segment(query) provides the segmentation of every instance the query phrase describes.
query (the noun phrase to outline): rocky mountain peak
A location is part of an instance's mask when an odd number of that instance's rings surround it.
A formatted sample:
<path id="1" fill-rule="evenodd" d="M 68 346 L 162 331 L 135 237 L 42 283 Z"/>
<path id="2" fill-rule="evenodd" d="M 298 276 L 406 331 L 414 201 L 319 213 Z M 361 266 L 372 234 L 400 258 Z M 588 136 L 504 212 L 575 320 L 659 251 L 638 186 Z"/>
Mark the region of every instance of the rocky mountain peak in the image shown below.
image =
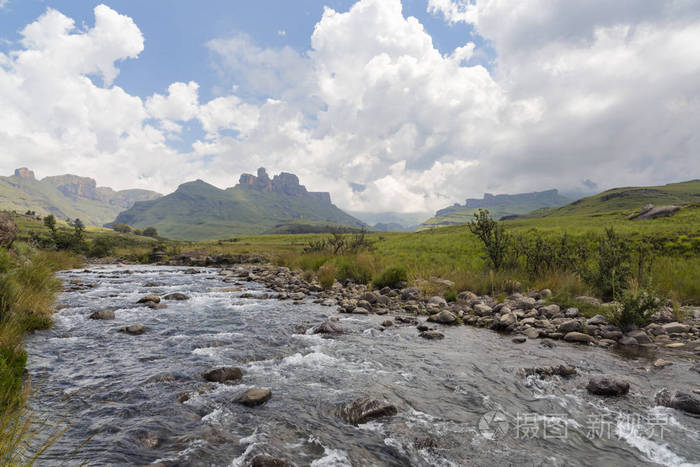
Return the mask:
<path id="1" fill-rule="evenodd" d="M 260 167 L 257 172 L 257 176 L 250 174 L 242 174 L 239 180 L 239 186 L 252 189 L 263 192 L 274 192 L 296 197 L 302 196 L 308 193 L 307 188 L 300 184 L 297 176 L 290 173 L 283 172 L 270 179 L 265 168 Z"/>
<path id="2" fill-rule="evenodd" d="M 19 168 L 15 170 L 14 175 L 19 178 L 23 179 L 36 180 L 35 175 L 33 171 L 25 167 L 21 168 Z"/>

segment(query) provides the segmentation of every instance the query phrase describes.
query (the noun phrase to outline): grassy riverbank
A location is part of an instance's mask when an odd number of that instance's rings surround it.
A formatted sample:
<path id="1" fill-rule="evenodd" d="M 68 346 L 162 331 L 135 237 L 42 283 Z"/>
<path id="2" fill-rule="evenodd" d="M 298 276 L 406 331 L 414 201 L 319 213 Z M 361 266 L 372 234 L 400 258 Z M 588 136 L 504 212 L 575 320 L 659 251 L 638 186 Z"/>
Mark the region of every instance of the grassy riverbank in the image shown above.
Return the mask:
<path id="1" fill-rule="evenodd" d="M 37 427 L 24 405 L 30 392 L 30 383 L 25 376 L 26 354 L 23 347 L 23 340 L 25 335 L 36 330 L 45 329 L 51 326 L 55 294 L 61 289 L 61 282 L 54 276 L 57 270 L 80 267 L 83 259 L 66 252 L 39 251 L 23 243 L 15 243 L 11 249 L 0 248 L 0 465 L 28 465 L 36 454 L 36 450 L 28 447 L 32 439 L 37 433 Z"/>

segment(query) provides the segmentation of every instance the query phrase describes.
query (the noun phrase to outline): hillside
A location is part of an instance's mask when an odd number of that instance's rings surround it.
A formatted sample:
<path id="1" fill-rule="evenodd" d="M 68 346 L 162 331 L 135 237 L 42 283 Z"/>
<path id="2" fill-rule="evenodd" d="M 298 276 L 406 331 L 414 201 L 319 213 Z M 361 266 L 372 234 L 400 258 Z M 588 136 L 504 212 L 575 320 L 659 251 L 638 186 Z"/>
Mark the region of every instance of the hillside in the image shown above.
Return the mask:
<path id="1" fill-rule="evenodd" d="M 98 187 L 94 179 L 72 175 L 52 176 L 37 181 L 33 172 L 26 168 L 16 169 L 13 176 L 0 177 L 0 209 L 19 212 L 34 211 L 41 216 L 52 214 L 62 220 L 79 218 L 88 225 L 100 226 L 112 220 L 122 211 L 131 207 L 135 202 L 156 199 L 161 194 L 146 190 L 131 190 L 115 191 L 110 188 Z"/>
<path id="2" fill-rule="evenodd" d="M 464 205 L 457 204 L 437 211 L 435 216 L 421 224 L 419 230 L 437 227 L 466 224 L 473 219 L 473 214 L 479 209 L 488 209 L 492 217 L 496 219 L 528 213 L 537 209 L 561 206 L 571 201 L 570 199 L 560 195 L 556 189 L 546 191 L 516 194 L 500 194 L 496 195 L 485 193 L 483 199 L 467 199 Z"/>
<path id="3" fill-rule="evenodd" d="M 651 187 L 627 187 L 611 189 L 592 196 L 580 199 L 564 206 L 552 209 L 546 209 L 532 213 L 522 217 L 531 218 L 573 216 L 594 216 L 618 212 L 628 214 L 638 211 L 644 206 L 650 204 L 657 206 L 680 205 L 700 202 L 700 179 L 683 182 Z"/>
<path id="4" fill-rule="evenodd" d="M 401 213 L 393 212 L 364 212 L 348 211 L 351 215 L 372 226 L 373 230 L 385 232 L 408 232 L 417 229 L 420 224 L 431 216 L 430 213 L 422 212 Z"/>
<path id="5" fill-rule="evenodd" d="M 262 167 L 256 176 L 244 173 L 240 178 L 239 185 L 223 190 L 200 180 L 180 185 L 175 192 L 156 200 L 140 202 L 118 216 L 114 223 L 124 223 L 137 227 L 154 226 L 165 237 L 182 240 L 200 240 L 223 239 L 238 235 L 296 230 L 303 231 L 322 231 L 330 226 L 365 227 L 362 222 L 347 214 L 332 204 L 329 193 L 307 191 L 294 174 L 282 173 L 270 179 Z"/>

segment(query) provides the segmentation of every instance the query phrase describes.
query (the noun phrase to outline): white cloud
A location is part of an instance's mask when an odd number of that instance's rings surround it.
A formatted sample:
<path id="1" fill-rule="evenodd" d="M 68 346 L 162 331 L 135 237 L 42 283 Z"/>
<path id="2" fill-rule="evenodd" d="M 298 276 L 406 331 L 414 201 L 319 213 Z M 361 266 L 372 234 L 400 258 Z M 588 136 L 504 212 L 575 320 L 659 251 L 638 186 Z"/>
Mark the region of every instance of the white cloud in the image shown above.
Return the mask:
<path id="1" fill-rule="evenodd" d="M 266 50 L 244 35 L 216 39 L 207 44 L 224 87 L 233 90 L 201 103 L 197 82 L 177 82 L 144 101 L 111 84 L 119 72 L 114 63 L 140 55 L 144 38 L 131 20 L 103 6 L 97 7 L 95 27 L 76 33 L 73 21 L 52 9 L 22 31 L 22 48 L 0 57 L 0 145 L 6 170 L 27 164 L 46 174 L 66 171 L 95 176 L 103 183 L 125 188 L 138 180 L 141 186 L 171 189 L 184 180 L 200 177 L 224 187 L 235 184 L 240 173 L 263 165 L 271 172 L 292 171 L 311 189 L 330 190 L 337 205 L 354 210 L 414 211 L 433 210 L 485 191 L 510 193 L 555 187 L 576 189 L 585 178 L 602 187 L 663 182 L 695 177 L 700 171 L 700 139 L 696 127 L 700 117 L 700 14 L 691 1 L 608 1 L 524 0 L 519 2 L 430 0 L 427 9 L 451 22 L 468 22 L 496 53 L 493 70 L 471 64 L 471 57 L 483 52 L 471 41 L 447 54 L 440 53 L 418 19 L 403 16 L 401 0 L 360 0 L 346 13 L 327 8 L 314 29 L 309 52 L 301 53 L 287 47 Z M 186 121 L 200 122 L 206 135 L 194 144 L 191 154 L 179 154 L 166 144 L 179 136 Z M 365 191 L 352 191 L 352 183 L 366 186 Z M 101 76 L 102 88 L 92 81 Z"/>
<path id="2" fill-rule="evenodd" d="M 9 2 L 9 0 L 0 0 L 0 9 L 4 8 Z"/>
<path id="3" fill-rule="evenodd" d="M 166 145 L 164 135 L 158 130 L 144 123 L 148 115 L 140 98 L 130 95 L 111 83 L 119 72 L 113 63 L 128 58 L 136 58 L 143 49 L 143 36 L 131 19 L 101 5 L 95 8 L 95 26 L 86 30 L 76 32 L 73 20 L 52 9 L 21 31 L 23 49 L 14 50 L 0 62 L 0 145 L 2 149 L 1 163 L 6 174 L 15 167 L 30 166 L 39 174 L 50 175 L 67 172 L 96 177 L 99 182 L 121 188 L 136 186 L 158 189 L 168 189 L 181 177 L 199 165 L 182 161 L 182 157 Z M 96 86 L 91 77 L 100 77 L 105 87 Z"/>

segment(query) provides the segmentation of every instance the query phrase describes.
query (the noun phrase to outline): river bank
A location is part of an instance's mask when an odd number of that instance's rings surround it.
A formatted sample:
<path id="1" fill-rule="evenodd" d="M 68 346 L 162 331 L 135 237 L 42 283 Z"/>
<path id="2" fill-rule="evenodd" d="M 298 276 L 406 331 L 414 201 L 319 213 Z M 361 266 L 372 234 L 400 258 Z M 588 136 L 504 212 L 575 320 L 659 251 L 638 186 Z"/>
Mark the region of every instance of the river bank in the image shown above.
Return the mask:
<path id="1" fill-rule="evenodd" d="M 250 465 L 257 456 L 270 455 L 295 465 L 474 465 L 531 462 L 534 457 L 552 460 L 549 465 L 640 465 L 656 463 L 679 465 L 698 461 L 698 420 L 685 411 L 670 408 L 655 396 L 664 389 L 686 393 L 697 389 L 697 355 L 689 349 L 698 329 L 693 325 L 683 337 L 667 333 L 669 339 L 687 344 L 681 349 L 659 345 L 628 357 L 598 346 L 603 337 L 588 333 L 595 341 L 586 345 L 554 340 L 549 327 L 530 326 L 548 333 L 546 338 L 513 342 L 527 313 L 548 313 L 536 299 L 533 308 L 510 308 L 518 323 L 511 334 L 471 326 L 443 324 L 426 320 L 431 316 L 443 322 L 447 311 L 466 323 L 482 305 L 491 307 L 492 314 L 477 317 L 500 323 L 504 306 L 470 302 L 484 297 L 464 297 L 448 305 L 430 297 L 416 297 L 410 288 L 370 292 L 363 286 L 338 284 L 329 292 L 297 273 L 273 265 L 253 264 L 216 269 L 183 267 L 94 265 L 87 270 L 61 273 L 68 290 L 61 295 L 54 330 L 38 333 L 27 341 L 30 374 L 43 390 L 31 404 L 41 413 L 66 416 L 73 422 L 64 436 L 47 454 L 46 466 L 81 459 L 93 465 L 116 463 L 175 465 Z M 629 395 L 609 399 L 592 393 L 586 388 L 596 376 L 613 376 L 629 384 Z M 339 414 L 367 396 L 378 402 L 378 410 L 360 409 L 360 413 L 385 415 L 351 424 Z M 611 438 L 587 437 L 592 417 L 603 414 L 611 418 Z M 667 438 L 659 439 L 624 417 L 648 420 L 664 418 Z M 241 405 L 241 398 L 255 388 L 270 391 L 260 405 Z M 541 431 L 529 440 L 517 430 L 525 416 Z M 567 437 L 545 438 L 542 430 L 556 419 Z M 236 368 L 231 379 L 206 377 L 213 369 Z M 509 428 L 507 434 L 493 428 L 494 421 Z M 96 312 L 107 312 L 103 319 L 90 319 Z M 603 324 L 590 324 L 590 329 L 604 330 Z M 572 367 L 575 373 L 561 372 L 559 367 Z M 653 365 L 659 358 L 673 364 Z M 130 333 L 126 328 L 137 325 L 138 332 Z M 557 315 L 547 319 L 555 328 Z"/>

